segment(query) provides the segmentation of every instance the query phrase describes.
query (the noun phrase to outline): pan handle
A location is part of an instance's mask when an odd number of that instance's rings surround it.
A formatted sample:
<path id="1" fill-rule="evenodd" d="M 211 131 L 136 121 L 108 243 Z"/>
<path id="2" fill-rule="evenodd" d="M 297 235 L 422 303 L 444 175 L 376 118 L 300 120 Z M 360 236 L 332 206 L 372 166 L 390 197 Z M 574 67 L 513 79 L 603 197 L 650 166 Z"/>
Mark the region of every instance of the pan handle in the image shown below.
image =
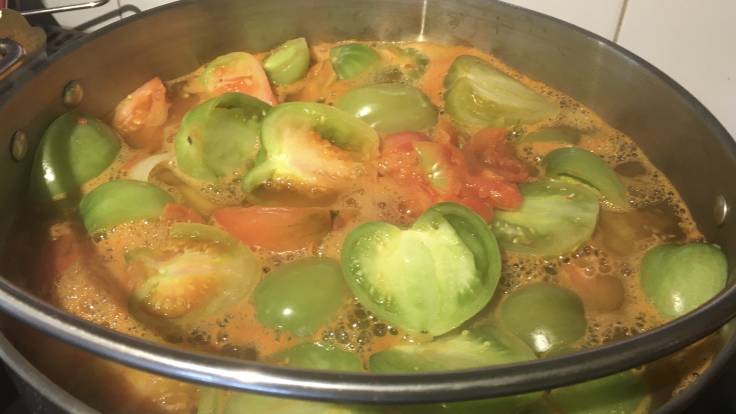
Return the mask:
<path id="1" fill-rule="evenodd" d="M 17 63 L 24 56 L 25 52 L 24 48 L 18 43 L 11 39 L 5 38 L 0 38 L 0 77 Z"/>

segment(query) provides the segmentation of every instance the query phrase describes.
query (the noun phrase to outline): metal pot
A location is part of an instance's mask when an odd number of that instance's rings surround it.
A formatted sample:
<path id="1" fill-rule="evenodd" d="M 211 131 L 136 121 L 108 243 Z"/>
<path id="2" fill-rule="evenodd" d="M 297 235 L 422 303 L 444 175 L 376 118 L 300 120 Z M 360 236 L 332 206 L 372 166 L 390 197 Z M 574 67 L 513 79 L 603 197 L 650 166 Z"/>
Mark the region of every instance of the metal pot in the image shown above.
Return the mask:
<path id="1" fill-rule="evenodd" d="M 153 10 L 96 33 L 40 64 L 21 67 L 0 99 L 0 140 L 14 149 L 0 156 L 0 189 L 3 217 L 0 223 L 0 240 L 6 240 L 27 185 L 33 149 L 49 121 L 66 109 L 62 95 L 68 82 L 76 80 L 85 92 L 78 109 L 98 117 L 110 111 L 124 95 L 154 75 L 169 79 L 188 72 L 218 55 L 233 50 L 265 51 L 288 38 L 304 35 L 312 42 L 348 39 L 379 40 L 422 40 L 469 45 L 489 51 L 518 70 L 568 94 L 594 110 L 610 124 L 633 138 L 656 166 L 666 174 L 681 193 L 706 237 L 724 247 L 731 264 L 736 260 L 736 222 L 728 214 L 728 204 L 736 202 L 736 187 L 728 185 L 728 177 L 736 175 L 736 144 L 721 125 L 692 95 L 650 64 L 602 38 L 556 19 L 503 3 L 478 0 L 375 0 L 366 3 L 337 0 L 285 0 L 257 1 L 185 1 Z M 285 396 L 355 402 L 440 402 L 492 397 L 553 388 L 610 374 L 663 357 L 717 330 L 736 315 L 736 290 L 730 277 L 728 289 L 693 313 L 639 336 L 576 354 L 525 363 L 438 374 L 376 376 L 365 374 L 338 374 L 283 368 L 175 350 L 117 333 L 75 318 L 32 297 L 0 278 L 0 309 L 61 340 L 133 367 L 196 382 Z M 727 341 L 704 377 L 661 409 L 680 409 L 716 372 L 736 349 L 736 341 L 730 329 L 724 331 Z M 4 359 L 17 362 L 10 344 L 0 342 Z"/>

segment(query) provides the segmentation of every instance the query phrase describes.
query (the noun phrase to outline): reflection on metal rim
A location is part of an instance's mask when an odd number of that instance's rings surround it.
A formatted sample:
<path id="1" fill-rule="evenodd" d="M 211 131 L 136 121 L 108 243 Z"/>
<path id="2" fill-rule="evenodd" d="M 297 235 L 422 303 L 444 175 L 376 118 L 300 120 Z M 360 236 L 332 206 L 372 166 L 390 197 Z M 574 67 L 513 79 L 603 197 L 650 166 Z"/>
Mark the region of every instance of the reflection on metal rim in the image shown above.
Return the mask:
<path id="1" fill-rule="evenodd" d="M 356 373 L 337 373 L 287 368 L 183 351 L 159 345 L 119 333 L 76 318 L 26 294 L 5 280 L 0 279 L 0 307 L 5 311 L 63 341 L 118 362 L 140 369 L 198 383 L 288 397 L 367 403 L 445 402 L 494 397 L 554 388 L 602 376 L 640 365 L 678 350 L 715 331 L 736 314 L 736 285 L 730 288 L 715 300 L 709 302 L 697 311 L 669 324 L 627 340 L 571 355 L 522 363 L 435 374 L 395 375 L 376 375 Z"/>

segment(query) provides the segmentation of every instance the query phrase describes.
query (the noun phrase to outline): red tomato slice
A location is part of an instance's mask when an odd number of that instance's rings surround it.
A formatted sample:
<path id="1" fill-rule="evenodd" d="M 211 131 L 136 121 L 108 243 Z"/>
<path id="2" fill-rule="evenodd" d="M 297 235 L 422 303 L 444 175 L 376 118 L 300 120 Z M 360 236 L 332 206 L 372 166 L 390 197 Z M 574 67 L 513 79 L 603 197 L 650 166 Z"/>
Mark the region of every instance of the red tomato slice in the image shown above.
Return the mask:
<path id="1" fill-rule="evenodd" d="M 289 251 L 311 246 L 318 244 L 322 239 L 332 228 L 332 214 L 328 209 L 320 208 L 295 208 L 254 206 L 252 207 L 228 207 L 217 210 L 212 214 L 215 224 L 248 246 L 261 248 L 274 251 Z"/>
<path id="2" fill-rule="evenodd" d="M 465 186 L 461 195 L 464 197 L 475 197 L 495 207 L 506 209 L 514 209 L 520 206 L 523 200 L 517 185 L 513 183 L 503 180 L 486 178 L 482 175 L 473 175 L 466 178 Z"/>
<path id="3" fill-rule="evenodd" d="M 174 203 L 165 204 L 161 217 L 164 220 L 178 222 L 205 223 L 201 215 L 187 206 L 182 204 Z"/>
<path id="4" fill-rule="evenodd" d="M 400 182 L 417 186 L 425 186 L 426 182 L 423 178 L 424 175 L 419 164 L 418 156 L 414 148 L 414 143 L 419 141 L 423 142 L 427 141 L 427 137 L 418 133 L 399 133 L 388 136 L 384 139 L 380 157 L 378 161 L 378 170 L 381 175 L 390 176 Z"/>
<path id="5" fill-rule="evenodd" d="M 383 148 L 382 153 L 387 152 L 398 151 L 411 152 L 413 149 L 413 143 L 419 141 L 430 141 L 430 138 L 420 133 L 414 132 L 401 132 L 386 136 L 382 142 Z"/>
<path id="6" fill-rule="evenodd" d="M 408 205 L 406 210 L 409 214 L 417 216 L 433 204 L 443 201 L 453 201 L 463 204 L 472 209 L 488 221 L 492 219 L 494 207 L 509 209 L 517 208 L 522 203 L 522 197 L 514 180 L 526 180 L 528 174 L 524 165 L 515 156 L 505 140 L 506 132 L 502 130 L 487 129 L 476 135 L 463 152 L 453 145 L 431 141 L 428 137 L 418 133 L 408 132 L 391 135 L 385 138 L 379 162 L 379 173 L 392 177 L 406 187 L 403 195 Z"/>
<path id="7" fill-rule="evenodd" d="M 163 83 L 159 78 L 155 77 L 144 84 L 130 94 L 118 104 L 114 112 L 112 124 L 115 129 L 119 131 L 127 143 L 134 148 L 145 148 L 154 150 L 160 147 L 163 141 L 163 135 L 161 127 L 167 119 L 170 104 L 166 97 L 166 89 Z"/>
<path id="8" fill-rule="evenodd" d="M 497 128 L 487 128 L 479 131 L 473 136 L 465 147 L 464 152 L 470 168 L 474 172 L 484 168 L 489 169 L 505 179 L 512 182 L 525 182 L 529 177 L 529 173 L 526 167 L 516 156 L 514 148 L 508 143 L 506 138 L 508 133 L 507 129 Z"/>
<path id="9" fill-rule="evenodd" d="M 467 156 L 453 145 L 435 142 L 420 133 L 398 133 L 385 138 L 378 170 L 384 175 L 390 176 L 406 187 L 402 194 L 407 202 L 407 213 L 417 216 L 432 205 L 442 201 L 452 201 L 468 206 L 488 221 L 493 217 L 493 207 L 512 209 L 518 207 L 522 201 L 520 192 L 515 184 L 507 181 L 476 161 L 477 170 L 471 173 L 466 162 Z"/>
<path id="10" fill-rule="evenodd" d="M 274 95 L 268 78 L 260 62 L 252 54 L 237 52 L 220 57 L 211 64 L 215 65 L 220 59 L 222 63 L 211 68 L 211 72 L 205 75 L 205 84 L 208 92 L 214 96 L 229 92 L 238 92 L 255 97 L 271 105 L 276 105 L 278 102 Z"/>
<path id="11" fill-rule="evenodd" d="M 384 137 L 382 150 L 378 163 L 378 170 L 381 175 L 391 177 L 402 186 L 402 199 L 404 203 L 404 211 L 407 215 L 415 217 L 420 215 L 440 199 L 440 194 L 432 185 L 422 164 L 420 154 L 416 149 L 416 144 L 425 145 L 435 150 L 434 144 L 424 135 L 412 132 L 403 132 Z"/>
<path id="12" fill-rule="evenodd" d="M 456 195 L 462 187 L 462 180 L 465 168 L 462 153 L 453 146 L 431 141 L 429 137 L 418 133 L 405 132 L 391 135 L 384 139 L 384 144 L 379 163 L 379 171 L 385 175 L 389 175 L 403 182 L 414 186 L 427 187 L 429 192 L 441 195 Z"/>

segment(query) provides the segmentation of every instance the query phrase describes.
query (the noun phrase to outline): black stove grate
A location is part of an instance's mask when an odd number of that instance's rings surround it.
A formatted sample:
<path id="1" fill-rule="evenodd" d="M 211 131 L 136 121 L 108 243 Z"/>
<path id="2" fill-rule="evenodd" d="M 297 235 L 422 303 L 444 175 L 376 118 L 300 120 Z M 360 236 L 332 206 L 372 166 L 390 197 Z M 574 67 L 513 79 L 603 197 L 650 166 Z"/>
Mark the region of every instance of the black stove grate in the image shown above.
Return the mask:
<path id="1" fill-rule="evenodd" d="M 59 50 L 64 44 L 78 40 L 85 36 L 87 34 L 81 30 L 63 28 L 58 26 L 50 25 L 44 25 L 43 28 L 47 37 L 46 45 L 47 55 L 51 56 L 51 55 Z"/>

